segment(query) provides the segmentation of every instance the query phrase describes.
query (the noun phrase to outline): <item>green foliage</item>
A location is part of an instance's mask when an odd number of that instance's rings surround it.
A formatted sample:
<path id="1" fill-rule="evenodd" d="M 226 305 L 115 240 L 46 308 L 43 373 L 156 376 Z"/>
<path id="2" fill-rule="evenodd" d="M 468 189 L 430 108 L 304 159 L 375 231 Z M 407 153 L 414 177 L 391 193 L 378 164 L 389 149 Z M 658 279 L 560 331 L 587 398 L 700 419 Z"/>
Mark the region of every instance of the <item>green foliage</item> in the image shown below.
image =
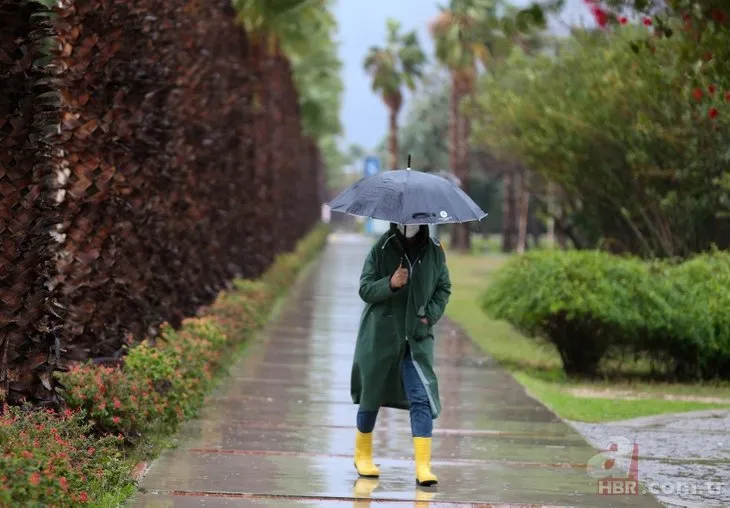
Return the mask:
<path id="1" fill-rule="evenodd" d="M 431 24 L 431 32 L 435 41 L 436 59 L 453 72 L 473 72 L 478 62 L 487 68 L 496 60 L 503 58 L 516 43 L 525 48 L 540 47 L 540 31 L 546 27 L 545 13 L 559 8 L 563 2 L 556 2 L 541 4 L 533 3 L 524 8 L 517 8 L 501 0 L 450 0 L 447 6 L 440 6 L 441 13 Z"/>
<path id="2" fill-rule="evenodd" d="M 339 134 L 342 130 L 339 118 L 341 99 L 344 88 L 340 74 L 342 65 L 337 54 L 337 23 L 332 11 L 332 0 L 232 0 L 240 19 L 253 41 L 273 54 L 279 46 L 292 63 L 294 79 L 298 91 L 304 133 L 319 141 L 326 137 Z"/>
<path id="3" fill-rule="evenodd" d="M 730 378 L 730 328 L 727 324 L 730 299 L 730 253 L 714 253 L 695 258 L 679 265 L 668 262 L 646 262 L 634 257 L 619 257 L 598 251 L 536 251 L 512 260 L 490 280 L 489 288 L 482 298 L 482 307 L 492 317 L 505 320 L 530 335 L 546 338 L 556 346 L 561 355 L 566 374 L 595 376 L 605 355 L 640 354 L 670 368 L 678 378 Z"/>
<path id="4" fill-rule="evenodd" d="M 690 73 L 681 55 L 689 42 L 681 37 L 653 40 L 647 51 L 645 27 L 628 26 L 609 34 L 586 33 L 560 44 L 558 56 L 528 57 L 516 51 L 499 70 L 482 79 L 476 103 L 485 121 L 476 123 L 473 133 L 476 144 L 519 159 L 535 172 L 560 186 L 564 194 L 561 220 L 577 230 L 583 247 L 603 245 L 618 251 L 629 251 L 646 257 L 683 256 L 708 248 L 717 237 L 715 226 L 717 212 L 727 208 L 728 191 L 717 183 L 725 178 L 729 154 L 725 143 L 730 125 L 730 107 L 725 103 L 728 84 L 718 76 Z M 644 47 L 637 53 L 630 50 L 631 45 Z"/>
<path id="5" fill-rule="evenodd" d="M 50 410 L 14 407 L 6 408 L 0 418 L 0 506 L 55 506 L 60 507 L 83 506 L 93 503 L 95 493 L 110 485 L 129 484 L 128 470 L 120 459 L 119 438 L 115 436 L 96 437 L 89 434 L 89 425 L 83 413 L 68 411 L 60 415 Z"/>
<path id="6" fill-rule="evenodd" d="M 406 161 L 408 154 L 413 154 L 413 166 L 425 171 L 449 169 L 448 139 L 449 101 L 450 87 L 445 77 L 435 74 L 427 77 L 424 81 L 424 86 L 416 92 L 409 103 L 409 107 L 404 119 L 404 124 L 399 133 L 399 160 Z"/>
<path id="7" fill-rule="evenodd" d="M 366 56 L 363 63 L 364 68 L 372 76 L 372 89 L 383 97 L 387 105 L 396 111 L 400 108 L 402 97 L 401 89 L 404 85 L 411 90 L 415 89 L 416 81 L 421 78 L 427 59 L 425 54 L 421 48 L 415 31 L 401 33 L 401 26 L 399 22 L 392 19 L 387 19 L 387 39 L 385 47 L 371 47 Z"/>
<path id="8" fill-rule="evenodd" d="M 307 38 L 308 47 L 295 46 L 287 52 L 292 64 L 294 79 L 298 91 L 304 132 L 311 137 L 322 142 L 323 138 L 340 134 L 342 130 L 339 116 L 344 88 L 341 75 L 342 63 L 337 55 L 338 47 L 336 39 L 337 29 L 336 21 L 330 12 L 325 12 L 326 16 L 321 23 L 307 26 L 299 24 L 299 28 Z"/>

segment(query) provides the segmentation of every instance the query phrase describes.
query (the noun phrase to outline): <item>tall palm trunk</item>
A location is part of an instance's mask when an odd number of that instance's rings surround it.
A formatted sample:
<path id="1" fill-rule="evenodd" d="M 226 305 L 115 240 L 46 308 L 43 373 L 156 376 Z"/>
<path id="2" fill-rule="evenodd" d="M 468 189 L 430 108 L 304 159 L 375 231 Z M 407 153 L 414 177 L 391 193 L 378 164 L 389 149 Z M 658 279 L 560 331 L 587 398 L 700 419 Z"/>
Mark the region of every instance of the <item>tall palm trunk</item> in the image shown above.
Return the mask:
<path id="1" fill-rule="evenodd" d="M 449 148 L 449 161 L 450 169 L 456 173 L 458 170 L 458 143 L 459 103 L 460 103 L 458 78 L 455 72 L 452 76 L 452 82 L 449 107 L 449 121 L 448 126 L 449 132 L 448 136 Z"/>
<path id="2" fill-rule="evenodd" d="M 462 85 L 459 99 L 458 118 L 458 150 L 457 175 L 461 181 L 461 186 L 464 192 L 468 193 L 470 184 L 470 172 L 469 141 L 471 129 L 470 118 L 461 111 L 461 101 L 464 97 L 471 96 L 474 92 L 473 82 L 469 79 L 462 82 Z M 470 251 L 471 247 L 471 231 L 469 223 L 464 223 L 457 226 L 458 243 L 461 249 L 465 251 Z"/>
<path id="3" fill-rule="evenodd" d="M 523 169 L 518 175 L 519 182 L 517 196 L 517 216 L 518 220 L 517 229 L 517 249 L 518 254 L 524 253 L 526 248 L 527 230 L 529 211 L 529 199 L 530 197 L 528 188 L 529 184 L 529 174 L 527 169 Z"/>
<path id="4" fill-rule="evenodd" d="M 502 248 L 503 252 L 510 252 L 515 249 L 516 239 L 516 228 L 515 183 L 515 175 L 513 171 L 506 171 L 503 177 L 503 214 L 502 237 Z"/>
<path id="5" fill-rule="evenodd" d="M 398 122 L 397 118 L 398 114 L 398 110 L 390 106 L 389 111 L 389 155 L 390 159 L 389 164 L 390 169 L 394 170 L 397 168 L 398 160 Z"/>
<path id="6" fill-rule="evenodd" d="M 462 181 L 462 190 L 468 191 L 468 184 L 465 172 L 466 167 L 464 154 L 467 150 L 464 130 L 468 129 L 468 121 L 461 113 L 460 108 L 461 100 L 464 95 L 464 89 L 462 78 L 459 73 L 455 72 L 452 75 L 452 87 L 450 101 L 449 126 L 449 162 L 454 173 Z M 468 226 L 464 224 L 456 224 L 451 227 L 453 232 L 451 240 L 453 250 L 469 250 L 469 235 Z"/>
<path id="7" fill-rule="evenodd" d="M 555 248 L 555 225 L 554 212 L 555 214 L 554 205 L 555 200 L 554 193 L 554 184 L 548 180 L 547 187 L 548 212 L 546 240 L 549 248 Z"/>

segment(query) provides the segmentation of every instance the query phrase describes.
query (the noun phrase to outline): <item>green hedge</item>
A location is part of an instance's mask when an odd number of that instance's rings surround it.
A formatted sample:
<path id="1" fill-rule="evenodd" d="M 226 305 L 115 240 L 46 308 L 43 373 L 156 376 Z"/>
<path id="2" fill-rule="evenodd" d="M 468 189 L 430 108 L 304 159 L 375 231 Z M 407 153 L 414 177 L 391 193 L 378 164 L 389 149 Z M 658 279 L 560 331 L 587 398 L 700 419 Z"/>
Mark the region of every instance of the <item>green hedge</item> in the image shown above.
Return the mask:
<path id="1" fill-rule="evenodd" d="M 136 457 L 156 439 L 173 434 L 182 422 L 196 414 L 206 395 L 237 349 L 266 323 L 278 298 L 290 287 L 303 267 L 317 255 L 325 244 L 330 229 L 322 225 L 299 243 L 295 252 L 281 255 L 259 280 L 235 280 L 233 290 L 222 293 L 202 317 L 187 319 L 178 331 L 164 325 L 158 338 L 131 347 L 122 365 L 113 367 L 84 364 L 59 375 L 67 408 L 60 415 L 48 410 L 4 406 L 0 419 L 0 506 L 60 506 L 97 505 L 104 494 L 121 490 L 133 483 L 131 471 L 134 464 L 129 457 Z"/>
<path id="2" fill-rule="evenodd" d="M 597 373 L 602 359 L 608 354 L 641 354 L 666 365 L 681 379 L 730 377 L 730 254 L 721 251 L 703 255 L 679 264 L 667 262 L 650 262 L 630 257 L 620 257 L 597 251 L 550 251 L 532 251 L 511 260 L 492 279 L 482 297 L 482 308 L 493 318 L 505 320 L 528 335 L 546 338 L 555 345 L 561 356 L 566 374 L 591 377 Z"/>

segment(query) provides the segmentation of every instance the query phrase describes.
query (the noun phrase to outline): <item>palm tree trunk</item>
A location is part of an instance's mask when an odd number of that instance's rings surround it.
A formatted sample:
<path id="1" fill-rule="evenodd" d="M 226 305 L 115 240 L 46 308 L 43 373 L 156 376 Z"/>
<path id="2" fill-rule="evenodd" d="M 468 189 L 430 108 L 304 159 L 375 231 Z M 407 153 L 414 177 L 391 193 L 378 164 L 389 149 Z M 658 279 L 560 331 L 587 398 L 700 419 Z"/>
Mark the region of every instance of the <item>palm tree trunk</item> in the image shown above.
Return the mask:
<path id="1" fill-rule="evenodd" d="M 452 76 L 452 87 L 450 99 L 449 128 L 449 162 L 454 173 L 462 182 L 462 189 L 468 191 L 468 183 L 464 173 L 464 166 L 463 153 L 465 149 L 463 145 L 463 136 L 462 131 L 465 127 L 460 108 L 461 99 L 463 95 L 463 87 L 459 75 L 455 73 Z M 463 251 L 468 249 L 469 238 L 468 226 L 464 224 L 456 224 L 452 226 L 452 232 L 451 245 L 453 249 Z"/>
<path id="2" fill-rule="evenodd" d="M 554 212 L 555 214 L 554 205 L 555 200 L 554 193 L 554 185 L 550 180 L 547 184 L 548 215 L 547 224 L 547 231 L 546 235 L 547 244 L 549 248 L 554 248 L 555 244 L 555 225 Z"/>
<path id="3" fill-rule="evenodd" d="M 526 248 L 528 215 L 529 213 L 529 199 L 530 197 L 528 188 L 529 182 L 529 175 L 527 169 L 523 169 L 518 176 L 519 182 L 517 203 L 518 209 L 518 219 L 517 252 L 519 254 L 524 253 Z"/>
<path id="4" fill-rule="evenodd" d="M 502 238 L 502 248 L 503 252 L 510 252 L 514 250 L 516 239 L 515 188 L 515 175 L 512 171 L 504 172 L 503 181 L 503 215 Z"/>
<path id="5" fill-rule="evenodd" d="M 449 122 L 448 126 L 449 130 L 449 160 L 450 170 L 456 173 L 458 170 L 458 134 L 459 106 L 460 99 L 459 94 L 459 86 L 457 76 L 452 73 L 452 82 L 449 109 Z"/>
<path id="6" fill-rule="evenodd" d="M 457 176 L 460 178 L 464 192 L 468 193 L 469 189 L 470 163 L 469 153 L 470 123 L 470 118 L 462 113 L 460 109 L 461 99 L 466 96 L 474 93 L 473 86 L 467 85 L 466 91 L 463 85 L 459 95 L 458 114 L 458 164 L 457 162 L 458 171 Z M 461 250 L 470 251 L 471 247 L 471 229 L 468 223 L 457 225 L 459 239 L 458 243 Z"/>
<path id="7" fill-rule="evenodd" d="M 398 122 L 397 120 L 398 110 L 390 107 L 389 112 L 389 150 L 390 162 L 389 160 L 390 169 L 394 170 L 397 168 L 398 156 Z"/>

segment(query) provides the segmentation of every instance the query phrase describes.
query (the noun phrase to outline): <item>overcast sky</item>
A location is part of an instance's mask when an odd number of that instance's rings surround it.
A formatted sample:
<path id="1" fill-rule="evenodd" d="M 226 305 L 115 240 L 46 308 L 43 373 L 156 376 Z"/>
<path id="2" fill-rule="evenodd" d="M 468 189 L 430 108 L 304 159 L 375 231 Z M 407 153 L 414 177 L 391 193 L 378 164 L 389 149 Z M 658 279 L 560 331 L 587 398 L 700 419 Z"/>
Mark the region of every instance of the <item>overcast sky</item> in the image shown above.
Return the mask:
<path id="1" fill-rule="evenodd" d="M 345 87 L 342 114 L 342 120 L 344 129 L 343 144 L 357 143 L 369 149 L 374 148 L 387 132 L 387 110 L 380 98 L 373 94 L 370 87 L 370 81 L 363 69 L 362 62 L 369 47 L 384 44 L 386 35 L 386 18 L 391 17 L 401 21 L 404 31 L 416 29 L 423 47 L 431 59 L 433 59 L 433 45 L 427 29 L 428 22 L 438 14 L 440 3 L 428 0 L 339 0 L 335 11 L 339 22 L 340 56 L 344 63 L 343 76 Z M 590 14 L 582 0 L 566 0 L 566 8 L 561 17 L 563 22 L 591 24 Z M 552 23 L 555 32 L 565 32 L 560 23 Z M 514 2 L 517 6 L 529 3 L 523 0 Z M 407 101 L 400 115 L 403 116 L 407 106 Z"/>

